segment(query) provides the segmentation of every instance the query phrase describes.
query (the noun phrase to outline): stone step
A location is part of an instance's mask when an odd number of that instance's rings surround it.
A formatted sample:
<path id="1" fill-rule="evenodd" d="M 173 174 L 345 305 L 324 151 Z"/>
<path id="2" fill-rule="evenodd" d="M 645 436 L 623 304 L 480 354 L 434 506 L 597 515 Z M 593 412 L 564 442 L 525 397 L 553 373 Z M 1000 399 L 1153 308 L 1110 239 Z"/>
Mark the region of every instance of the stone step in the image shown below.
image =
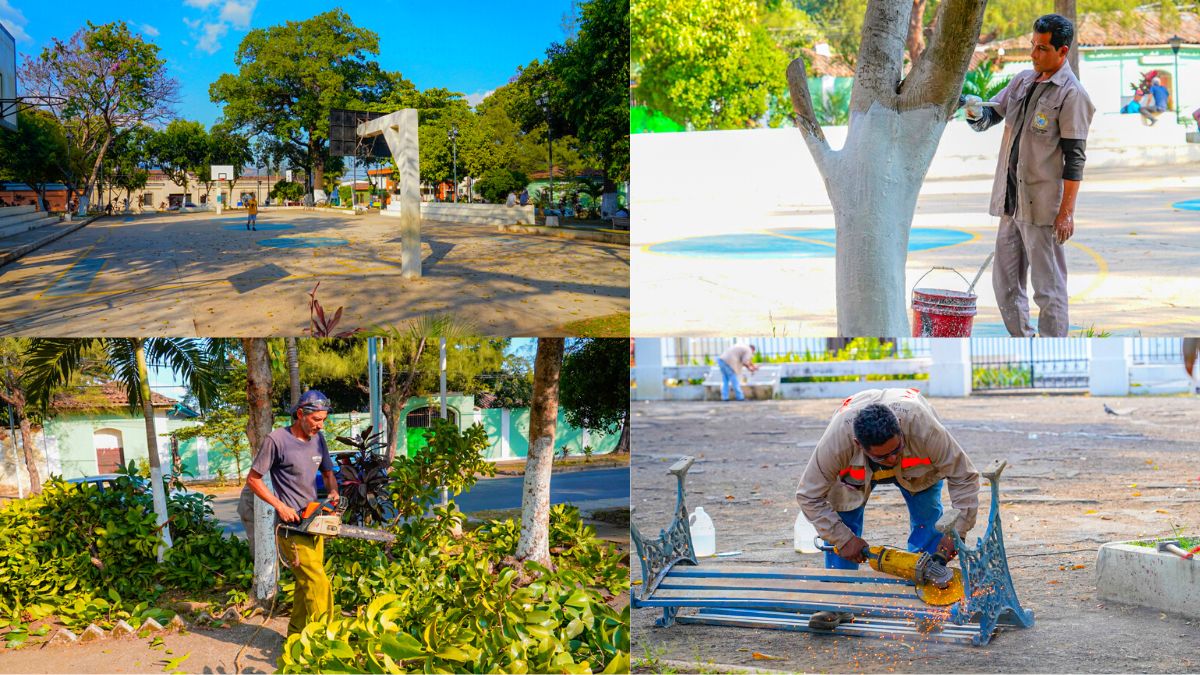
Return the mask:
<path id="1" fill-rule="evenodd" d="M 31 204 L 29 205 L 12 206 L 4 207 L 0 207 L 0 218 L 7 216 L 35 212 L 36 210 L 36 206 Z"/>
<path id="2" fill-rule="evenodd" d="M 20 207 L 11 207 L 7 209 L 0 209 L 0 230 L 10 225 L 47 217 L 47 213 L 34 210 L 34 206 L 22 206 Z M 13 211 L 20 209 L 20 213 L 13 213 Z"/>
<path id="3" fill-rule="evenodd" d="M 41 212 L 34 214 L 35 218 L 13 223 L 7 222 L 0 222 L 0 240 L 32 230 L 38 229 L 45 226 L 57 223 L 61 220 L 57 215 L 47 216 Z"/>
<path id="4" fill-rule="evenodd" d="M 0 239 L 0 267 L 87 225 L 92 219 L 75 219 L 69 222 L 65 221 L 58 221 L 55 217 L 55 222 L 47 224 L 42 227 L 25 231 Z"/>

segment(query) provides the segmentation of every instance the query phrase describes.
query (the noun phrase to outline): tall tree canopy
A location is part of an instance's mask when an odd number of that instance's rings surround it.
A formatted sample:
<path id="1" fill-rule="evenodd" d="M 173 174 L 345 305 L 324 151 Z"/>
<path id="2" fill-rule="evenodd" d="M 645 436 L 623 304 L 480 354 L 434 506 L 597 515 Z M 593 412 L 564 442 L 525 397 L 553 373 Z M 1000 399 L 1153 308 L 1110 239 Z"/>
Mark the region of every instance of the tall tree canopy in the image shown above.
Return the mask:
<path id="1" fill-rule="evenodd" d="M 283 142 L 294 162 L 310 171 L 316 186 L 321 186 L 327 158 L 330 108 L 349 107 L 350 102 L 377 102 L 396 81 L 386 76 L 372 56 L 379 54 L 378 34 L 355 25 L 349 15 L 339 7 L 303 21 L 290 21 L 282 25 L 250 31 L 242 41 L 235 55 L 236 74 L 224 74 L 208 88 L 211 100 L 223 106 L 224 121 L 253 135 L 266 134 Z"/>
<path id="2" fill-rule="evenodd" d="M 26 57 L 20 75 L 26 95 L 57 97 L 47 108 L 64 127 L 70 144 L 79 158 L 80 175 L 72 181 L 84 193 L 80 203 L 81 212 L 86 209 L 88 196 L 96 185 L 104 159 L 118 131 L 137 125 L 163 121 L 171 116 L 179 84 L 167 75 L 165 60 L 159 54 L 159 48 L 131 31 L 124 21 L 98 25 L 90 23 L 65 42 L 54 37 L 37 58 Z"/>

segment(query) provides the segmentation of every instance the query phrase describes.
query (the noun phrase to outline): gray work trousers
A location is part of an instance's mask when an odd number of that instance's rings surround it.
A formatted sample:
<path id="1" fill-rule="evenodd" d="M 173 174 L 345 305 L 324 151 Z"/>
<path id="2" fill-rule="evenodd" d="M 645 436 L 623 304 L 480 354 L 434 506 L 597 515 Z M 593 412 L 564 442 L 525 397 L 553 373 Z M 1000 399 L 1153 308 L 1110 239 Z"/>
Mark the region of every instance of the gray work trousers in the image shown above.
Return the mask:
<path id="1" fill-rule="evenodd" d="M 1011 216 L 1005 216 L 1001 219 L 997 235 L 992 279 L 999 310 L 1006 328 L 1012 337 L 1030 337 L 1036 334 L 1030 320 L 1028 297 L 1026 291 L 1027 277 L 1031 276 L 1034 290 L 1034 299 L 1039 309 L 1037 334 L 1043 337 L 1067 337 L 1069 328 L 1066 257 L 1064 246 L 1056 242 L 1054 227 L 1038 226 L 1015 222 Z"/>

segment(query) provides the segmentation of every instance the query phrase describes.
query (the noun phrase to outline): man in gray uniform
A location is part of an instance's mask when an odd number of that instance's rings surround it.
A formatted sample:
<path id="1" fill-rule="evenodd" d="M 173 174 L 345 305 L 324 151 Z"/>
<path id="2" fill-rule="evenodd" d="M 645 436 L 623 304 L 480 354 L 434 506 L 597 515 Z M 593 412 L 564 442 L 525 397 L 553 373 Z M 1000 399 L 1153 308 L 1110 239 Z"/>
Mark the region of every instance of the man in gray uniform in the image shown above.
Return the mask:
<path id="1" fill-rule="evenodd" d="M 982 131 L 1003 120 L 1005 124 L 989 212 L 1000 219 L 993 272 L 993 286 L 1003 321 L 1011 336 L 1033 336 L 1025 279 L 1030 272 L 1039 313 L 1037 334 L 1048 337 L 1066 337 L 1069 328 L 1066 260 L 1064 245 L 1074 232 L 1073 213 L 1084 166 L 1087 133 L 1095 108 L 1065 59 L 1075 33 L 1071 21 L 1052 13 L 1035 20 L 1031 56 L 1034 68 L 1016 75 L 986 108 L 977 96 L 965 96 L 966 115 L 973 129 Z"/>

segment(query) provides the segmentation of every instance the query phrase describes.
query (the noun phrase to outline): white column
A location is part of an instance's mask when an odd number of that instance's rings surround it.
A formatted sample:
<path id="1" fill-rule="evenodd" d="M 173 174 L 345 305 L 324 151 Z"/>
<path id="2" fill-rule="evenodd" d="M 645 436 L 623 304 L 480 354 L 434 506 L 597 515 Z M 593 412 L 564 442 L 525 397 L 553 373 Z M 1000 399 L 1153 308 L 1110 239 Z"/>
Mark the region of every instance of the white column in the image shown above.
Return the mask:
<path id="1" fill-rule="evenodd" d="M 634 400 L 660 400 L 664 399 L 663 372 L 663 338 L 637 338 L 635 342 L 635 361 L 637 365 L 634 369 L 637 386 L 631 393 Z"/>
<path id="2" fill-rule="evenodd" d="M 210 477 L 208 471 L 208 445 L 207 438 L 203 437 L 196 437 L 197 461 L 197 477 L 201 479 L 207 479 Z"/>
<path id="3" fill-rule="evenodd" d="M 1131 363 L 1131 345 L 1128 339 L 1122 338 L 1090 338 L 1091 356 L 1089 364 L 1089 391 L 1094 396 L 1125 396 L 1130 394 L 1129 370 Z"/>
<path id="4" fill-rule="evenodd" d="M 512 457 L 509 441 L 509 437 L 511 425 L 511 410 L 504 407 L 501 411 L 500 434 L 501 443 L 500 450 L 500 459 L 506 459 Z"/>
<path id="5" fill-rule="evenodd" d="M 931 396 L 946 397 L 968 397 L 972 391 L 972 373 L 969 338 L 940 338 L 931 340 L 931 352 L 932 362 L 930 367 L 928 393 Z"/>

